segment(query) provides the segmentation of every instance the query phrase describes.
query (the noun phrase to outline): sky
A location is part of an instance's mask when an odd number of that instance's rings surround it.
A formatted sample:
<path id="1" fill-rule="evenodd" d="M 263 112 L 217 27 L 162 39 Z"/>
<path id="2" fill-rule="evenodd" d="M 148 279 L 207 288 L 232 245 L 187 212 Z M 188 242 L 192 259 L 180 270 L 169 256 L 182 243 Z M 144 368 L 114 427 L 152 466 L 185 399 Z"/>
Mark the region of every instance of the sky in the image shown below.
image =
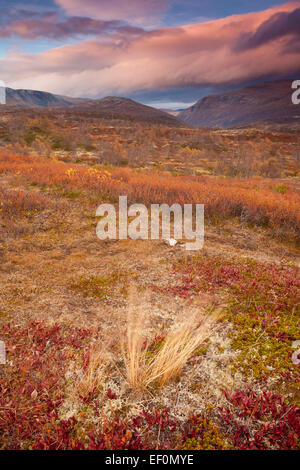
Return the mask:
<path id="1" fill-rule="evenodd" d="M 69 96 L 99 98 L 110 95 L 125 96 L 156 107 L 177 109 L 185 108 L 208 94 L 233 90 L 253 83 L 286 78 L 300 78 L 300 0 L 286 3 L 274 0 L 50 0 L 36 0 L 22 1 L 0 0 L 0 77 L 9 87 L 41 90 Z"/>

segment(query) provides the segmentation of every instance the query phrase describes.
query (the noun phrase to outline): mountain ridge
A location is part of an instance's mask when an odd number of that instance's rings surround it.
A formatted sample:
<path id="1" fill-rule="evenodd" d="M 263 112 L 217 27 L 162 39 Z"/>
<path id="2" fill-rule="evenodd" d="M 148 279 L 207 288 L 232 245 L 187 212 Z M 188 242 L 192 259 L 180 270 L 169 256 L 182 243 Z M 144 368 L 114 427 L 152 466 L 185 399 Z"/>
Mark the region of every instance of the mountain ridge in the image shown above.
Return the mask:
<path id="1" fill-rule="evenodd" d="M 76 112 L 92 112 L 109 117 L 144 120 L 169 125 L 183 125 L 179 120 L 165 112 L 140 103 L 128 98 L 122 97 L 108 96 L 100 99 L 80 98 L 73 98 L 42 91 L 21 89 L 15 90 L 11 88 L 6 88 L 6 104 L 0 106 L 11 107 L 16 106 L 26 108 L 53 109 L 64 108 Z"/>
<path id="2" fill-rule="evenodd" d="M 293 91 L 292 86 L 292 80 L 283 80 L 279 81 L 266 82 L 232 91 L 220 94 L 212 94 L 200 99 L 194 105 L 179 113 L 177 117 L 188 125 L 210 127 L 221 127 L 226 128 L 243 126 L 260 122 L 269 122 L 281 124 L 288 123 L 296 123 L 300 122 L 300 107 L 293 104 L 291 99 Z"/>
<path id="3" fill-rule="evenodd" d="M 258 123 L 289 124 L 300 125 L 300 107 L 293 104 L 291 99 L 293 91 L 292 86 L 292 80 L 283 80 L 279 81 L 266 82 L 219 94 L 212 94 L 202 98 L 189 108 L 182 110 L 157 109 L 125 97 L 108 96 L 100 99 L 82 98 L 74 98 L 50 93 L 44 91 L 6 88 L 6 105 L 0 106 L 47 109 L 64 109 L 68 111 L 93 113 L 97 116 L 118 119 L 138 120 L 174 126 L 216 127 L 227 128 L 246 126 Z"/>

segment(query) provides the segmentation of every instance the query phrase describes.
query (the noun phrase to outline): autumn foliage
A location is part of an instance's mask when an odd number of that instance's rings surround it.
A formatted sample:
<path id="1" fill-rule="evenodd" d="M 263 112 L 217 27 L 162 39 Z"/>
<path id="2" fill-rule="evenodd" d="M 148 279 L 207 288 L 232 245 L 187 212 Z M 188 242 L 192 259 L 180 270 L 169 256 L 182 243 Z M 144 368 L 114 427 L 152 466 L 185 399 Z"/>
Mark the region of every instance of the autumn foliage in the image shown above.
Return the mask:
<path id="1" fill-rule="evenodd" d="M 257 394 L 252 391 L 224 391 L 228 405 L 219 410 L 217 422 L 213 423 L 209 416 L 192 416 L 184 423 L 175 420 L 167 408 L 142 412 L 139 416 L 124 420 L 117 417 L 101 424 L 90 424 L 84 420 L 84 412 L 78 417 L 63 419 L 60 415 L 61 406 L 66 394 L 66 373 L 70 360 L 82 361 L 92 332 L 87 329 L 73 328 L 63 328 L 59 325 L 47 326 L 37 322 L 31 322 L 27 326 L 19 327 L 8 324 L 0 328 L 0 334 L 7 344 L 9 367 L 1 371 L 0 392 L 0 449 L 67 450 L 75 449 L 80 450 L 86 449 L 137 450 L 152 449 L 156 447 L 158 433 L 160 437 L 160 449 L 187 449 L 204 450 L 227 449 L 295 449 L 299 447 L 300 427 L 300 410 L 295 406 L 288 405 L 282 397 L 272 393 Z M 92 397 L 82 397 L 83 408 L 93 409 L 95 418 L 100 416 L 102 404 Z M 117 396 L 109 391 L 106 401 L 116 400 Z"/>
<path id="2" fill-rule="evenodd" d="M 270 227 L 277 233 L 285 232 L 296 238 L 300 233 L 299 195 L 290 189 L 283 195 L 264 184 L 262 180 L 249 180 L 221 179 L 206 177 L 177 177 L 154 172 L 138 173 L 128 169 L 115 168 L 107 170 L 101 167 L 91 167 L 82 165 L 68 164 L 58 161 L 26 156 L 2 155 L 0 159 L 0 173 L 14 174 L 40 186 L 49 186 L 81 189 L 93 192 L 100 202 L 105 199 L 117 202 L 119 195 L 127 195 L 129 203 L 139 202 L 147 205 L 165 203 L 170 205 L 174 203 L 185 204 L 204 204 L 206 217 L 213 219 L 218 218 L 236 217 L 245 222 Z"/>

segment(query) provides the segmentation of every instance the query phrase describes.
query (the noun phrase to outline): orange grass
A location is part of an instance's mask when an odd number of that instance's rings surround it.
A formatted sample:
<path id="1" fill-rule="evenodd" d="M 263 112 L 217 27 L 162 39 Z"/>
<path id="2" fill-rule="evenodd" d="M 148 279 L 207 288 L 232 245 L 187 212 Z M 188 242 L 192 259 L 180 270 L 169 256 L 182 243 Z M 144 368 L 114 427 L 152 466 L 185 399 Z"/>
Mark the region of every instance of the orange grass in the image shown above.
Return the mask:
<path id="1" fill-rule="evenodd" d="M 33 194 L 17 189 L 12 190 L 4 188 L 0 186 L 0 217 L 11 219 L 18 215 L 26 215 L 28 216 L 38 211 L 45 209 L 50 204 L 49 199 L 45 196 L 37 193 Z"/>
<path id="2" fill-rule="evenodd" d="M 145 390 L 149 387 L 157 385 L 159 390 L 167 383 L 180 376 L 182 370 L 195 351 L 211 334 L 212 328 L 217 319 L 217 314 L 204 317 L 197 321 L 196 317 L 190 318 L 167 334 L 160 348 L 153 352 L 149 351 L 150 344 L 145 342 L 144 333 L 144 327 L 145 319 L 142 315 L 128 317 L 127 338 L 127 342 L 123 349 L 128 382 L 132 389 L 139 391 Z"/>
<path id="3" fill-rule="evenodd" d="M 279 194 L 268 188 L 267 184 L 257 187 L 257 179 L 253 181 L 253 187 L 250 179 L 245 185 L 245 180 L 214 178 L 196 178 L 179 177 L 154 173 L 138 173 L 128 169 L 116 168 L 108 171 L 82 165 L 68 164 L 58 161 L 26 156 L 6 155 L 0 155 L 0 173 L 8 173 L 27 177 L 30 182 L 40 185 L 55 185 L 70 188 L 81 188 L 94 191 L 100 202 L 102 198 L 110 198 L 116 200 L 121 195 L 127 195 L 129 203 L 138 202 L 148 205 L 154 203 L 205 204 L 205 216 L 232 217 L 238 217 L 243 221 L 289 231 L 292 236 L 300 236 L 300 223 L 299 194 L 289 190 L 286 194 Z"/>

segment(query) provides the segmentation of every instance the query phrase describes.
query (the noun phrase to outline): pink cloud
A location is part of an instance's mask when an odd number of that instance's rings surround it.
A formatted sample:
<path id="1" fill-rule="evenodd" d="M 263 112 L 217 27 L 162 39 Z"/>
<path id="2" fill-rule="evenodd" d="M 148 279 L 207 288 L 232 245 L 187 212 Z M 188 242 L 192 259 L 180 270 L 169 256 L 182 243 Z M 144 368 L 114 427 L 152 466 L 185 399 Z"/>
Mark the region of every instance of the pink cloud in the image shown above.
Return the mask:
<path id="1" fill-rule="evenodd" d="M 34 40 L 40 37 L 44 37 L 54 39 L 58 39 L 74 37 L 78 37 L 86 35 L 97 35 L 115 30 L 123 26 L 120 21 L 104 21 L 81 17 L 71 17 L 63 21 L 59 21 L 59 18 L 54 16 L 46 20 L 44 19 L 25 19 L 13 21 L 0 29 L 0 37 L 10 37 L 14 35 L 21 37 L 28 40 Z"/>
<path id="2" fill-rule="evenodd" d="M 204 23 L 175 28 L 165 28 L 147 32 L 138 30 L 133 34 L 124 29 L 106 37 L 81 42 L 75 45 L 56 48 L 34 56 L 26 54 L 12 54 L 0 61 L 0 76 L 14 87 L 28 87 L 77 96 L 93 96 L 111 94 L 115 92 L 126 94 L 134 90 L 148 89 L 149 90 L 176 87 L 215 85 L 230 83 L 238 83 L 270 76 L 277 77 L 291 74 L 300 73 L 300 51 L 296 48 L 286 49 L 292 38 L 283 27 L 281 36 L 277 34 L 266 41 L 260 41 L 257 47 L 246 48 L 242 51 L 237 47 L 246 33 L 253 36 L 276 15 L 286 13 L 290 16 L 300 6 L 299 2 L 287 4 L 261 12 L 234 16 Z"/>
<path id="3" fill-rule="evenodd" d="M 243 33 L 240 43 L 236 46 L 239 50 L 243 50 L 258 47 L 268 42 L 284 37 L 293 37 L 298 43 L 300 38 L 300 8 L 297 8 L 291 12 L 277 12 L 259 26 L 255 32 Z"/>
<path id="4" fill-rule="evenodd" d="M 150 25 L 158 19 L 168 8 L 169 4 L 169 0 L 100 0 L 55 0 L 57 4 L 65 10 L 68 14 L 80 16 L 90 16 L 88 17 L 104 20 L 111 20 L 115 19 L 129 21 L 130 23 L 143 25 L 145 24 Z"/>

